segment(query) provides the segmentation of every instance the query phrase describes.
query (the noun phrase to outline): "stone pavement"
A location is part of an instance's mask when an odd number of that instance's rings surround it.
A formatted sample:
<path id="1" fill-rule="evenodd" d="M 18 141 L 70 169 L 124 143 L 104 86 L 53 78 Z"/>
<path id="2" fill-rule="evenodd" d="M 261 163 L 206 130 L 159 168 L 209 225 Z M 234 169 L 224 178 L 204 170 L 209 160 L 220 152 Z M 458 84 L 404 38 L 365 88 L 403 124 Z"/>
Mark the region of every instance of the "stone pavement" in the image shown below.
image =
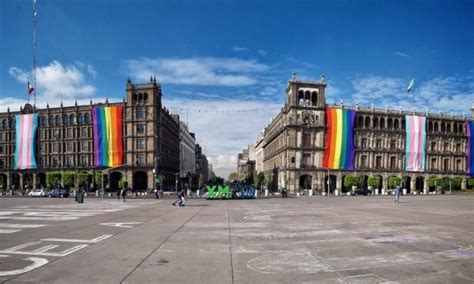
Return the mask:
<path id="1" fill-rule="evenodd" d="M 71 199 L 25 198 L 0 198 L 0 282 L 5 283 L 378 283 L 382 282 L 403 283 L 474 283 L 474 195 L 458 196 L 418 196 L 402 197 L 400 205 L 394 203 L 390 196 L 325 198 L 321 197 L 304 198 L 213 201 L 191 199 L 184 208 L 171 206 L 172 200 L 131 199 L 124 203 L 111 199 L 87 198 L 84 204 L 77 204 Z"/>

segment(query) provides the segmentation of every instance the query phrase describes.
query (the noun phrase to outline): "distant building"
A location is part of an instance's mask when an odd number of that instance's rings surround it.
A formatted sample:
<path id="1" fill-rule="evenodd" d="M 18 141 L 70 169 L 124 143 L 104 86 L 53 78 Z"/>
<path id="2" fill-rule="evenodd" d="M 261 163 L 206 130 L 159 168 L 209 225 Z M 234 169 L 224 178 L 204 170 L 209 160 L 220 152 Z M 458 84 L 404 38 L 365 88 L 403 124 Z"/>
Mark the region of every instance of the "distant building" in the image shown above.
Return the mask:
<path id="1" fill-rule="evenodd" d="M 255 163 L 256 155 L 255 146 L 254 144 L 250 144 L 242 151 L 243 152 L 238 154 L 237 166 L 238 178 L 240 181 L 244 181 L 249 178 L 253 177 L 255 174 Z"/>
<path id="2" fill-rule="evenodd" d="M 264 172 L 264 150 L 263 146 L 264 142 L 264 131 L 258 135 L 255 146 L 255 171 L 257 174 L 261 172 Z"/>
<path id="3" fill-rule="evenodd" d="M 201 173 L 203 177 L 206 182 L 209 180 L 209 174 L 208 161 L 206 155 L 202 153 L 202 149 L 200 145 L 196 144 L 195 150 L 196 156 L 196 172 L 199 176 Z"/>

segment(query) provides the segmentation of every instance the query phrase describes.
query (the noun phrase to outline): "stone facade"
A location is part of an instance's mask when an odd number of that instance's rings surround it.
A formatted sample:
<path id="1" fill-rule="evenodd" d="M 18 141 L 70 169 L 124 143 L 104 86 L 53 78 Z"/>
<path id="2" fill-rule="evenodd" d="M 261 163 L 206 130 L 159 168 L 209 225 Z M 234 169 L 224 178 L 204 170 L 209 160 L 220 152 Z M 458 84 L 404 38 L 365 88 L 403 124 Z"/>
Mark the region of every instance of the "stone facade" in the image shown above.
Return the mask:
<path id="1" fill-rule="evenodd" d="M 368 176 L 381 176 L 382 188 L 388 189 L 388 179 L 392 176 L 403 178 L 408 191 L 413 190 L 421 191 L 427 187 L 427 179 L 433 176 L 445 178 L 462 177 L 462 187 L 466 187 L 466 148 L 467 140 L 465 122 L 469 118 L 447 115 L 398 110 L 351 107 L 340 105 L 332 107 L 357 109 L 355 127 L 355 170 L 350 172 L 342 171 L 328 171 L 322 167 L 326 134 L 325 95 L 325 84 L 323 76 L 319 82 L 297 80 L 294 74 L 287 86 L 287 102 L 281 111 L 264 130 L 263 148 L 264 154 L 264 174 L 273 178 L 272 187 L 275 189 L 285 187 L 294 193 L 302 189 L 311 189 L 319 191 L 327 190 L 328 184 L 331 190 L 344 189 L 343 180 L 345 175 L 356 173 L 361 175 L 366 186 Z M 424 173 L 404 172 L 405 146 L 405 115 L 418 115 L 427 117 L 426 167 Z"/>
<path id="2" fill-rule="evenodd" d="M 174 174 L 179 171 L 179 123 L 174 120 L 166 109 L 162 107 L 161 99 L 162 95 L 160 85 L 156 83 L 156 79 L 150 79 L 150 83 L 142 84 L 132 84 L 131 80 L 127 80 L 126 91 L 126 97 L 122 103 L 91 103 L 87 105 L 62 106 L 54 108 L 35 109 L 31 111 L 38 113 L 38 124 L 36 146 L 37 169 L 25 170 L 13 170 L 13 165 L 15 146 L 15 115 L 20 112 L 10 112 L 0 113 L 0 179 L 4 188 L 10 189 L 13 184 L 16 189 L 23 188 L 27 183 L 33 186 L 46 186 L 46 173 L 50 171 L 67 171 L 96 173 L 101 171 L 110 175 L 110 189 L 118 189 L 118 181 L 122 179 L 128 181 L 129 186 L 136 190 L 145 190 L 153 188 L 153 179 L 157 173 L 164 177 L 164 187 L 172 187 L 174 183 Z M 95 167 L 93 161 L 94 156 L 91 111 L 93 107 L 123 105 L 123 165 L 117 168 L 105 169 Z M 91 178 L 90 183 L 95 183 Z"/>

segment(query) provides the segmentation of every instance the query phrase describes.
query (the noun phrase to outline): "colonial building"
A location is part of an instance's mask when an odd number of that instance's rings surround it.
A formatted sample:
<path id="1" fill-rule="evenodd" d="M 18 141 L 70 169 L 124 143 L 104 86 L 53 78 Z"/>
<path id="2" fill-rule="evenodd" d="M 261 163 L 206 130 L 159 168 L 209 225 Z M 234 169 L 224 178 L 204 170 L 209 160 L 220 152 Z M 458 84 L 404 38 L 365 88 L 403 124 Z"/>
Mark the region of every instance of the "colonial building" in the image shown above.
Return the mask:
<path id="1" fill-rule="evenodd" d="M 180 179 L 185 181 L 189 179 L 189 175 L 194 174 L 196 170 L 195 138 L 194 134 L 189 132 L 188 125 L 184 122 L 180 120 L 180 136 L 181 140 L 180 145 Z"/>
<path id="2" fill-rule="evenodd" d="M 256 154 L 255 145 L 251 144 L 246 147 L 248 148 L 243 149 L 242 153 L 238 154 L 237 166 L 238 178 L 240 181 L 244 181 L 249 178 L 252 178 L 254 175 L 256 167 Z"/>
<path id="3" fill-rule="evenodd" d="M 303 189 L 311 189 L 322 191 L 328 186 L 328 175 L 330 189 L 344 189 L 343 180 L 346 175 L 357 173 L 366 187 L 368 176 L 379 176 L 382 182 L 381 187 L 387 189 L 390 176 L 402 178 L 408 191 L 421 191 L 429 186 L 427 181 L 430 177 L 449 178 L 458 177 L 462 179 L 462 187 L 465 188 L 467 179 L 466 170 L 466 151 L 467 139 L 465 123 L 469 118 L 438 113 L 408 111 L 402 110 L 367 108 L 339 105 L 330 107 L 356 110 L 354 131 L 355 151 L 354 171 L 328 170 L 322 166 L 325 149 L 325 141 L 327 133 L 325 93 L 326 84 L 323 76 L 319 82 L 298 80 L 294 73 L 286 88 L 287 100 L 282 110 L 265 129 L 263 142 L 264 160 L 264 175 L 273 177 L 273 188 L 287 187 L 293 193 Z M 404 172 L 406 135 L 405 128 L 405 115 L 426 116 L 426 166 L 423 172 Z"/>
<path id="4" fill-rule="evenodd" d="M 154 178 L 157 174 L 163 177 L 164 187 L 174 187 L 174 174 L 179 171 L 179 124 L 162 105 L 162 95 L 161 88 L 154 78 L 150 78 L 150 82 L 143 84 L 133 84 L 129 78 L 126 85 L 126 95 L 123 102 L 113 103 L 95 103 L 91 102 L 87 105 L 62 106 L 53 108 L 37 109 L 28 104 L 18 112 L 9 111 L 0 114 L 0 185 L 4 188 L 22 188 L 26 185 L 33 186 L 46 186 L 46 173 L 50 171 L 66 171 L 95 173 L 102 172 L 110 175 L 110 188 L 117 189 L 119 180 L 126 180 L 134 190 L 146 190 L 154 187 Z M 113 168 L 99 168 L 94 166 L 94 143 L 91 113 L 93 107 L 112 106 L 122 105 L 123 165 Z M 38 113 L 37 137 L 35 151 L 37 163 L 37 169 L 14 170 L 15 140 L 15 114 Z M 95 179 L 91 178 L 88 185 L 93 184 Z"/>

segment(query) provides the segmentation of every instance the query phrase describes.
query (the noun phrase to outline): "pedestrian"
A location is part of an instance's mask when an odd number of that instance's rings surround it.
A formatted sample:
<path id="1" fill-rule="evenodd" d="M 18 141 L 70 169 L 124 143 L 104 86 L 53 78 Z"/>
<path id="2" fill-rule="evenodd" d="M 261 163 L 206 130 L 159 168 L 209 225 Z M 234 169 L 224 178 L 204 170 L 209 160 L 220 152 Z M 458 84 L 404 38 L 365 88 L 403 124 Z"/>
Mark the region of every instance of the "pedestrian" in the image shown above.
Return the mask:
<path id="1" fill-rule="evenodd" d="M 395 190 L 395 194 L 396 198 L 395 196 L 395 201 L 393 202 L 398 203 L 399 203 L 400 190 L 400 186 L 397 186 Z"/>
<path id="2" fill-rule="evenodd" d="M 159 189 L 155 189 L 155 195 L 156 199 L 159 199 Z"/>
<path id="3" fill-rule="evenodd" d="M 118 201 L 120 201 L 121 191 L 120 189 L 117 189 L 117 194 L 116 192 L 117 200 Z"/>
<path id="4" fill-rule="evenodd" d="M 180 198 L 181 199 L 179 205 L 180 206 L 184 207 L 185 206 L 186 198 L 185 200 L 186 195 L 186 191 L 184 189 L 181 191 Z"/>
<path id="5" fill-rule="evenodd" d="M 176 203 L 180 202 L 181 204 L 181 193 L 180 191 L 177 195 L 177 199 L 171 204 L 174 206 L 176 206 Z"/>
<path id="6" fill-rule="evenodd" d="M 121 195 L 124 203 L 125 201 L 126 203 L 126 193 L 127 195 L 125 187 L 123 190 L 122 188 Z"/>

